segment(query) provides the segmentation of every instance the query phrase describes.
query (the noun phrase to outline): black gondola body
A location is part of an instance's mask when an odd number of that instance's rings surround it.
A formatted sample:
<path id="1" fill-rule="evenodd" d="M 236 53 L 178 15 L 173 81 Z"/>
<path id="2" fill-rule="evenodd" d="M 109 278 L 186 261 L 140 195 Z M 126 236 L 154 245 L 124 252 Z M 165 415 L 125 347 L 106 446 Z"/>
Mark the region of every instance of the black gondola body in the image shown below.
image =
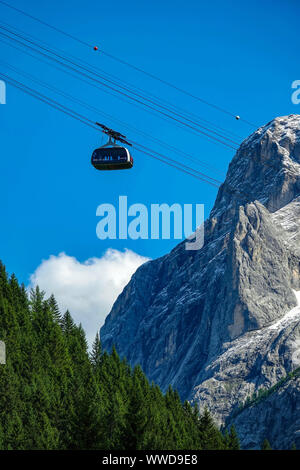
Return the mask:
<path id="1" fill-rule="evenodd" d="M 128 149 L 124 147 L 115 144 L 110 142 L 104 146 L 94 150 L 91 160 L 92 165 L 98 170 L 115 170 L 128 169 L 132 168 L 133 164 L 133 159 Z"/>

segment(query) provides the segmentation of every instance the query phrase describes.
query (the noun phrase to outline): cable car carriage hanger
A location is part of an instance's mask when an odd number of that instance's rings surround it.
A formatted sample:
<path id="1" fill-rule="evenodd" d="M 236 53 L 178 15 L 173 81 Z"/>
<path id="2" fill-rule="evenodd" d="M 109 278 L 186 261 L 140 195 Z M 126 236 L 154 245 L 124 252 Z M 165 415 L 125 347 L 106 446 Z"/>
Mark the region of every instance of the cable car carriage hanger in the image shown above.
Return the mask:
<path id="1" fill-rule="evenodd" d="M 132 146 L 132 144 L 127 141 L 125 136 L 120 133 L 113 130 L 100 123 L 96 122 L 96 124 L 102 128 L 102 132 L 109 136 L 108 142 L 104 145 L 94 150 L 91 160 L 92 165 L 98 170 L 115 170 L 128 169 L 132 168 L 133 164 L 133 159 L 129 151 L 126 147 L 121 146 L 116 143 L 117 141 L 123 143 L 127 145 Z"/>

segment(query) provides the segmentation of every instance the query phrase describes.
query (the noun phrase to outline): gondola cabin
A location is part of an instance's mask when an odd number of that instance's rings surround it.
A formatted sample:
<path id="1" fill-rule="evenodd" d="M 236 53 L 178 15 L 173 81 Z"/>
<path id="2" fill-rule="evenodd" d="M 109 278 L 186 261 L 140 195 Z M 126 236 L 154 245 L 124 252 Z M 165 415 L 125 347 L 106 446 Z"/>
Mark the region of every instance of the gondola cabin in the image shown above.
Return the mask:
<path id="1" fill-rule="evenodd" d="M 127 141 L 125 136 L 119 132 L 115 131 L 100 123 L 96 122 L 95 124 L 101 127 L 103 133 L 109 136 L 108 142 L 104 145 L 94 150 L 91 160 L 92 165 L 98 170 L 115 170 L 128 169 L 132 168 L 133 164 L 133 160 L 130 153 L 128 149 L 115 143 L 118 141 L 129 146 L 133 145 Z"/>
<path id="2" fill-rule="evenodd" d="M 128 169 L 132 168 L 133 164 L 133 159 L 128 149 L 124 147 L 116 145 L 111 146 L 105 146 L 95 149 L 92 155 L 91 162 L 94 167 L 98 170 L 115 170 Z"/>

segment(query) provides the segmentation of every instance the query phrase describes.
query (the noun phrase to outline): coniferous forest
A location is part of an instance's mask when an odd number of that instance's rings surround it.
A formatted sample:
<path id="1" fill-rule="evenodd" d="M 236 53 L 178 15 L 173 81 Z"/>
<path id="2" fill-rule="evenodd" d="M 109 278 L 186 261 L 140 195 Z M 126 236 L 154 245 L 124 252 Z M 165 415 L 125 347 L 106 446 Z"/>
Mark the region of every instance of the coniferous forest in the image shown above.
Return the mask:
<path id="1" fill-rule="evenodd" d="M 0 450 L 66 449 L 113 450 L 180 450 L 213 449 L 239 449 L 239 442 L 234 427 L 224 435 L 217 429 L 207 409 L 201 414 L 187 402 L 181 403 L 178 393 L 170 388 L 164 395 L 157 385 L 149 383 L 140 367 L 132 369 L 125 359 L 121 360 L 115 349 L 110 354 L 102 351 L 98 335 L 95 340 L 91 353 L 89 353 L 83 328 L 75 324 L 69 312 L 61 314 L 53 294 L 48 300 L 38 287 L 28 295 L 24 285 L 20 286 L 15 276 L 9 277 L 4 266 L 0 262 L 0 339 L 6 342 L 6 365 L 0 364 Z"/>

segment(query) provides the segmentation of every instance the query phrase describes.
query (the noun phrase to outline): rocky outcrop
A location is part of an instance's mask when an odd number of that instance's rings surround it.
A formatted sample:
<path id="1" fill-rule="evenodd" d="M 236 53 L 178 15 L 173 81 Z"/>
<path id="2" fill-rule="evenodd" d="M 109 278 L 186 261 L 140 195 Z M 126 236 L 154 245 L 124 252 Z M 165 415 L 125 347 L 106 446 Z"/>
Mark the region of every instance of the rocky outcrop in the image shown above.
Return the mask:
<path id="1" fill-rule="evenodd" d="M 298 377 L 288 381 L 274 393 L 270 394 L 267 398 L 260 401 L 256 404 L 245 409 L 234 419 L 231 421 L 235 426 L 245 449 L 260 449 L 262 443 L 265 438 L 268 439 L 273 449 L 291 449 L 294 444 L 298 450 L 300 447 L 300 403 L 299 399 L 300 393 L 300 378 Z"/>
<path id="2" fill-rule="evenodd" d="M 177 388 L 182 398 L 196 402 L 201 406 L 208 405 L 219 424 L 223 424 L 238 404 L 255 391 L 272 386 L 297 366 L 300 349 L 300 313 L 297 300 L 300 289 L 300 223 L 300 116 L 294 115 L 275 119 L 259 129 L 242 143 L 229 167 L 225 182 L 221 187 L 209 218 L 205 223 L 205 243 L 200 251 L 186 251 L 184 243 L 179 244 L 170 254 L 141 266 L 115 303 L 101 330 L 101 337 L 104 348 L 109 349 L 115 344 L 120 354 L 126 357 L 132 365 L 141 364 L 149 379 L 155 381 L 165 390 L 170 383 Z"/>

